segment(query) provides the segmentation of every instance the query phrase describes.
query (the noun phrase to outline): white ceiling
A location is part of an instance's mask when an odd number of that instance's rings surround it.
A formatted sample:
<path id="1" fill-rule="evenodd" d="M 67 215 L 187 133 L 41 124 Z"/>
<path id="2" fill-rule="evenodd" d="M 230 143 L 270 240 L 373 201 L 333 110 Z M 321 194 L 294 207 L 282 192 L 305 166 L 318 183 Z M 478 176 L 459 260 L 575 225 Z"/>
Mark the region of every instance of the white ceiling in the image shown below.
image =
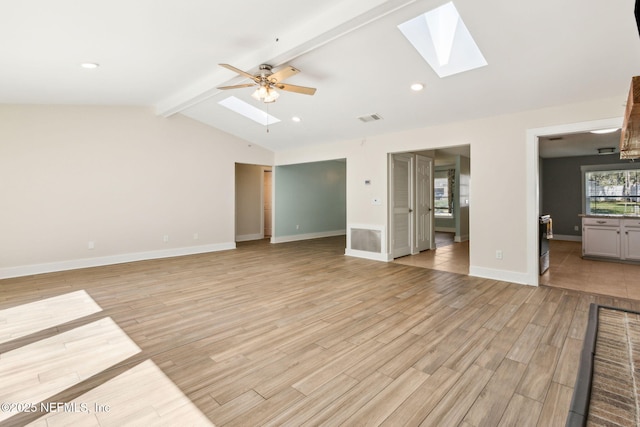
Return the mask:
<path id="1" fill-rule="evenodd" d="M 621 136 L 621 131 L 619 128 L 617 131 L 605 134 L 595 134 L 588 132 L 547 136 L 539 138 L 539 151 L 540 157 L 547 158 L 597 155 L 599 155 L 598 148 L 614 148 L 616 153 L 619 155 L 619 148 Z"/>
<path id="2" fill-rule="evenodd" d="M 0 103 L 123 105 L 151 105 L 159 115 L 183 114 L 272 150 L 366 137 L 370 135 L 620 95 L 621 114 L 631 77 L 640 70 L 640 41 L 633 14 L 634 0 L 542 0 L 529 2 L 497 0 L 453 0 L 489 65 L 485 67 L 440 80 L 396 28 L 398 24 L 446 2 L 442 0 L 331 0 L 308 2 L 286 0 L 229 2 L 202 0 L 112 0 L 106 3 L 93 0 L 24 0 L 0 2 Z M 261 63 L 290 64 L 302 70 L 287 83 L 318 88 L 315 97 L 286 92 L 267 111 L 283 121 L 266 128 L 219 107 L 218 102 L 231 94 L 265 109 L 250 97 L 251 89 L 220 91 L 215 87 L 244 81 L 216 64 L 227 63 L 253 73 Z M 384 120 L 364 124 L 356 117 L 377 112 Z M 408 89 L 412 82 L 423 82 L 427 88 L 418 94 Z M 101 66 L 94 71 L 80 68 L 81 62 L 97 62 Z M 292 115 L 302 117 L 300 124 L 290 121 Z"/>

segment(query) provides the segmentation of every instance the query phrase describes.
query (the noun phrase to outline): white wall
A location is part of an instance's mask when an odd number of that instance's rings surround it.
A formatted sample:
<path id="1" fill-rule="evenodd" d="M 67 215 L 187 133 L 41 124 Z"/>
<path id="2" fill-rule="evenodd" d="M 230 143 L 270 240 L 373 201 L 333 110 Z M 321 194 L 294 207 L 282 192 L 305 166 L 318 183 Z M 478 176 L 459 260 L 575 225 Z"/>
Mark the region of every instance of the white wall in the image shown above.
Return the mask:
<path id="1" fill-rule="evenodd" d="M 324 146 L 276 153 L 274 162 L 278 165 L 347 157 L 347 224 L 367 224 L 377 227 L 387 227 L 387 153 L 414 151 L 469 144 L 471 148 L 470 219 L 470 271 L 472 275 L 495 278 L 520 283 L 537 284 L 537 273 L 532 272 L 529 250 L 533 245 L 528 216 L 535 218 L 528 210 L 537 210 L 537 185 L 530 182 L 530 167 L 537 164 L 537 158 L 532 159 L 533 150 L 527 150 L 527 130 L 557 125 L 618 117 L 623 114 L 625 94 L 618 97 L 514 114 L 411 130 Z M 371 197 L 379 197 L 383 203 L 379 207 L 371 204 Z M 504 252 L 502 261 L 495 258 L 496 249 Z M 371 179 L 371 185 L 364 186 L 364 179 Z"/>
<path id="2" fill-rule="evenodd" d="M 141 259 L 234 248 L 234 171 L 236 162 L 272 165 L 274 153 L 180 115 L 169 118 L 157 117 L 150 109 L 139 107 L 54 106 L 2 106 L 0 113 L 0 278 Z M 88 242 L 94 242 L 96 248 L 88 249 Z"/>

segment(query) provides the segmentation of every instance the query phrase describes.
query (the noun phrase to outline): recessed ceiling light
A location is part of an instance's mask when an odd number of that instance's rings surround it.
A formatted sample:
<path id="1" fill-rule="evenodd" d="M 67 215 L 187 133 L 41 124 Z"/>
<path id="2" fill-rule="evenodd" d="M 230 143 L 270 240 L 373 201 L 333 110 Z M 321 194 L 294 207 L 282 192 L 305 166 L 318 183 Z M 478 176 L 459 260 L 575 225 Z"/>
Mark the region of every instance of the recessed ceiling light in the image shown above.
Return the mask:
<path id="1" fill-rule="evenodd" d="M 619 128 L 608 128 L 610 129 L 606 129 L 596 130 L 590 131 L 590 133 L 597 134 L 604 134 L 616 132 Z"/>
<path id="2" fill-rule="evenodd" d="M 415 83 L 411 85 L 411 89 L 414 91 L 420 91 L 424 89 L 424 85 L 421 83 Z"/>
<path id="3" fill-rule="evenodd" d="M 301 122 L 301 118 L 296 116 L 294 116 L 293 118 L 292 116 L 292 121 L 297 122 Z"/>
<path id="4" fill-rule="evenodd" d="M 233 96 L 231 96 L 219 102 L 219 104 L 260 124 L 267 126 L 281 121 L 279 119 Z"/>
<path id="5" fill-rule="evenodd" d="M 99 67 L 99 64 L 97 63 L 93 63 L 87 62 L 81 64 L 81 67 L 87 69 L 95 69 Z"/>

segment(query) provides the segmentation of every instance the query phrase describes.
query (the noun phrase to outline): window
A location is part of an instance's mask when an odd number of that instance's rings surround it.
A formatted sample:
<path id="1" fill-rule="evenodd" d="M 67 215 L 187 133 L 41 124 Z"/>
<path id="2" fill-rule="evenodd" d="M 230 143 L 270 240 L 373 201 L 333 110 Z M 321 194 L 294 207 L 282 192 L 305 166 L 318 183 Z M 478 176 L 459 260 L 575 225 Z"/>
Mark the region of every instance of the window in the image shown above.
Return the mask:
<path id="1" fill-rule="evenodd" d="M 585 214 L 616 215 L 640 215 L 640 169 L 625 169 L 623 165 L 616 165 L 607 167 L 583 167 L 584 175 Z"/>
<path id="2" fill-rule="evenodd" d="M 453 192 L 455 176 L 455 169 L 449 169 L 447 170 L 435 171 L 434 176 L 434 201 L 435 215 L 438 216 L 453 217 Z"/>

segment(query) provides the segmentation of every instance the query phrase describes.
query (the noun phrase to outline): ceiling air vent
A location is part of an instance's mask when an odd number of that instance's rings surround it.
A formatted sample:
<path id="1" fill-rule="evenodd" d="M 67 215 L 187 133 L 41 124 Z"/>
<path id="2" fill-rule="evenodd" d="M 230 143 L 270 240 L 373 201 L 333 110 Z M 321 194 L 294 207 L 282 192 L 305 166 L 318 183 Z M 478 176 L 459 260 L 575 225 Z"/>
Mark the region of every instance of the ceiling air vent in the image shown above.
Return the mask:
<path id="1" fill-rule="evenodd" d="M 358 117 L 359 120 L 365 123 L 381 120 L 382 118 L 379 114 L 375 113 L 373 114 L 371 114 Z"/>

